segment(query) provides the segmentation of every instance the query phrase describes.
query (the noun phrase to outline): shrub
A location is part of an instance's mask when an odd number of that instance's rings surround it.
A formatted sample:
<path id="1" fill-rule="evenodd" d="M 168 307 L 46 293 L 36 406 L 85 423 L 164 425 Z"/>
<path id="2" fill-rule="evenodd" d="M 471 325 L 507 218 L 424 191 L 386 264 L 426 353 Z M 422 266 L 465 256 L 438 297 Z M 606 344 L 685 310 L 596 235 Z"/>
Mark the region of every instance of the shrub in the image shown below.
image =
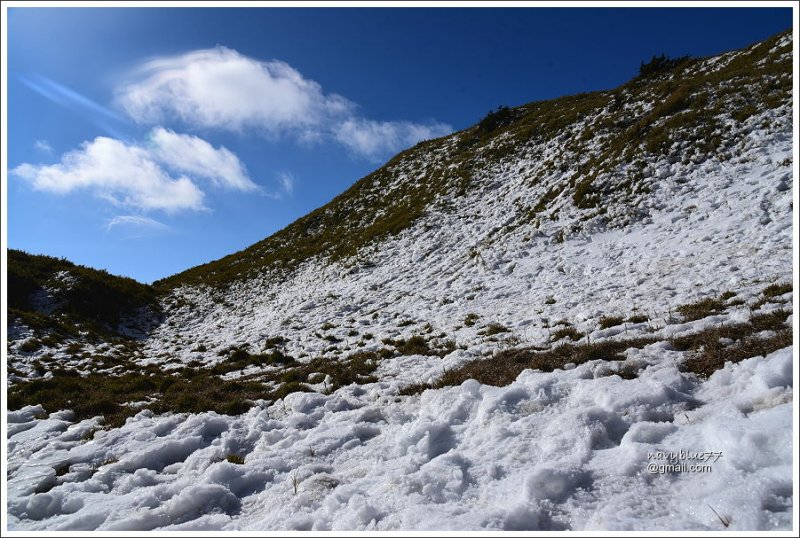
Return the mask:
<path id="1" fill-rule="evenodd" d="M 672 69 L 689 60 L 689 56 L 684 56 L 675 58 L 671 58 L 662 53 L 661 55 L 657 56 L 653 55 L 650 61 L 646 63 L 644 61 L 640 62 L 639 73 L 639 77 L 645 77 L 664 72 Z"/>
<path id="2" fill-rule="evenodd" d="M 428 347 L 428 343 L 423 336 L 415 335 L 405 341 L 399 341 L 395 347 L 402 355 L 431 355 L 436 354 Z"/>
<path id="3" fill-rule="evenodd" d="M 478 124 L 477 131 L 480 134 L 487 134 L 492 132 L 503 126 L 507 125 L 513 122 L 514 116 L 513 110 L 506 106 L 500 106 L 495 110 L 490 111 Z"/>
<path id="4" fill-rule="evenodd" d="M 546 372 L 562 367 L 568 363 L 580 364 L 592 360 L 610 360 L 617 361 L 624 360 L 622 352 L 629 348 L 640 348 L 655 341 L 655 338 L 643 338 L 614 341 L 608 340 L 597 343 L 579 345 L 566 343 L 547 350 L 539 350 L 532 348 L 518 348 L 496 352 L 492 357 L 473 360 L 443 374 L 431 387 L 436 388 L 461 384 L 468 379 L 474 379 L 484 384 L 496 386 L 505 386 L 513 382 L 524 369 L 536 369 Z M 407 387 L 407 391 L 421 391 L 419 386 Z"/>
<path id="5" fill-rule="evenodd" d="M 158 294 L 152 286 L 142 284 L 130 278 L 111 275 L 107 271 L 94 269 L 74 264 L 64 259 L 29 254 L 20 250 L 8 249 L 8 306 L 19 310 L 34 311 L 34 306 L 30 301 L 30 296 L 37 290 L 50 289 L 55 296 L 56 309 L 50 316 L 65 314 L 77 321 L 91 324 L 96 330 L 117 335 L 116 326 L 125 317 L 136 314 L 140 309 L 147 308 L 155 314 L 160 313 Z M 67 273 L 70 278 L 68 284 L 53 278 L 58 273 Z"/>
<path id="6" fill-rule="evenodd" d="M 436 354 L 440 356 L 440 357 L 444 357 L 455 351 L 457 348 L 455 341 L 451 340 L 445 340 L 438 349 Z"/>
<path id="7" fill-rule="evenodd" d="M 792 330 L 784 325 L 787 313 L 783 312 L 783 316 L 776 316 L 771 319 L 751 319 L 752 322 L 712 328 L 697 334 L 675 339 L 673 346 L 680 349 L 689 351 L 690 357 L 682 363 L 682 369 L 695 374 L 702 378 L 708 377 L 717 370 L 723 368 L 726 362 L 736 363 L 753 356 L 764 356 L 775 351 L 792 345 Z M 772 335 L 762 339 L 756 334 L 768 326 L 774 331 Z M 723 339 L 731 339 L 735 342 L 730 345 L 723 345 Z"/>
<path id="8" fill-rule="evenodd" d="M 33 352 L 39 350 L 42 346 L 41 340 L 34 338 L 30 338 L 23 343 L 18 346 L 19 351 L 26 353 Z"/>
<path id="9" fill-rule="evenodd" d="M 741 123 L 745 121 L 750 117 L 754 115 L 758 112 L 757 108 L 751 104 L 747 104 L 734 110 L 732 114 L 733 119 Z"/>
<path id="10" fill-rule="evenodd" d="M 405 396 L 420 394 L 420 393 L 429 388 L 432 388 L 426 383 L 415 383 L 402 388 L 398 391 L 398 395 Z"/>
<path id="11" fill-rule="evenodd" d="M 264 342 L 263 346 L 265 349 L 277 347 L 285 345 L 288 342 L 286 338 L 281 336 L 267 338 Z"/>

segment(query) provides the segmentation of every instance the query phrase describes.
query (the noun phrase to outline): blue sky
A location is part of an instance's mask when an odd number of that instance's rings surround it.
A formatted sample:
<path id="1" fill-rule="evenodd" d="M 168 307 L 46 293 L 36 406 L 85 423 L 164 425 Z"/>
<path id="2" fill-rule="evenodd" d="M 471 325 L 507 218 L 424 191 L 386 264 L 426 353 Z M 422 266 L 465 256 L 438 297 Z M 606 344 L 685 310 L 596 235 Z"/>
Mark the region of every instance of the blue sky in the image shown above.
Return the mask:
<path id="1" fill-rule="evenodd" d="M 60 257 L 148 282 L 239 250 L 271 234 L 334 197 L 396 153 L 420 139 L 438 136 L 473 125 L 492 108 L 617 86 L 636 74 L 640 62 L 656 54 L 706 56 L 748 45 L 792 26 L 790 8 L 648 9 L 328 8 L 9 8 L 7 41 L 8 125 L 8 247 Z"/>

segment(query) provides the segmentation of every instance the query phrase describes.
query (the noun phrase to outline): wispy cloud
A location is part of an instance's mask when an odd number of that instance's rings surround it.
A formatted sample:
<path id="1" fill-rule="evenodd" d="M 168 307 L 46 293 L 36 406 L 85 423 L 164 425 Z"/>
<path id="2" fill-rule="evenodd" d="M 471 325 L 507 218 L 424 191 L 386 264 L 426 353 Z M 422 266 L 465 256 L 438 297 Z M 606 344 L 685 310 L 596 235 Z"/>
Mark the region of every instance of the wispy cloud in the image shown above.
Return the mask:
<path id="1" fill-rule="evenodd" d="M 275 188 L 271 190 L 267 190 L 263 191 L 263 194 L 270 198 L 278 200 L 290 197 L 294 194 L 295 177 L 289 172 L 281 172 L 276 175 L 275 180 L 277 184 Z"/>
<path id="2" fill-rule="evenodd" d="M 105 231 L 110 232 L 115 229 L 124 232 L 128 238 L 135 238 L 150 237 L 156 235 L 160 235 L 171 230 L 169 226 L 151 218 L 138 215 L 120 215 L 114 217 L 107 222 Z"/>
<path id="3" fill-rule="evenodd" d="M 62 155 L 60 163 L 48 165 L 23 164 L 13 169 L 12 174 L 29 182 L 37 190 L 58 194 L 64 194 L 78 190 L 87 190 L 116 205 L 144 211 L 160 210 L 167 212 L 186 210 L 205 210 L 204 193 L 196 183 L 196 178 L 207 180 L 212 186 L 237 190 L 249 191 L 259 189 L 248 177 L 244 167 L 235 155 L 224 148 L 215 148 L 203 140 L 189 135 L 181 135 L 159 127 L 152 132 L 145 145 L 129 144 L 109 137 L 99 137 L 83 143 L 81 148 Z"/>
<path id="4" fill-rule="evenodd" d="M 280 186 L 281 192 L 287 196 L 292 196 L 294 189 L 295 180 L 292 174 L 285 172 L 280 174 L 279 175 L 278 179 Z"/>
<path id="5" fill-rule="evenodd" d="M 452 127 L 443 123 L 419 124 L 408 122 L 383 122 L 361 119 L 348 119 L 339 125 L 335 134 L 337 140 L 353 152 L 372 158 L 376 158 L 386 153 L 396 151 L 400 148 L 409 147 L 422 140 L 440 137 L 452 132 Z"/>
<path id="6" fill-rule="evenodd" d="M 32 75 L 28 76 L 20 76 L 20 80 L 31 89 L 49 100 L 67 108 L 75 109 L 85 112 L 89 112 L 88 118 L 105 131 L 113 136 L 120 137 L 118 130 L 121 125 L 130 124 L 130 120 L 107 107 L 102 105 L 80 93 L 68 87 L 41 75 Z"/>
<path id="7" fill-rule="evenodd" d="M 255 60 L 223 46 L 174 56 L 154 58 L 145 62 L 131 74 L 131 80 L 117 88 L 117 101 L 138 123 L 155 124 L 176 120 L 195 127 L 214 128 L 240 132 L 251 128 L 272 136 L 288 136 L 307 143 L 334 139 L 356 154 L 372 158 L 378 154 L 398 151 L 423 139 L 448 134 L 453 128 L 443 123 L 379 122 L 360 117 L 356 114 L 357 104 L 337 94 L 326 94 L 318 83 L 305 77 L 297 70 L 285 62 Z"/>
<path id="8" fill-rule="evenodd" d="M 44 153 L 49 154 L 53 153 L 53 149 L 50 145 L 46 140 L 36 140 L 34 144 L 34 148 Z"/>

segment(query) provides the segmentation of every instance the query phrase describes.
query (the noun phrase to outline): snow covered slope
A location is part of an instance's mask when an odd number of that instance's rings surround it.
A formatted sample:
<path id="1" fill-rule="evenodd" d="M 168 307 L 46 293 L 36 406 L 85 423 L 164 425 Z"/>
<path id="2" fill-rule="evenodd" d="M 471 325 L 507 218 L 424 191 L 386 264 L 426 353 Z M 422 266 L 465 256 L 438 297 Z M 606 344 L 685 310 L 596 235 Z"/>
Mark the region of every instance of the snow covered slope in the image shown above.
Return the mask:
<path id="1" fill-rule="evenodd" d="M 257 529 L 754 530 L 792 528 L 792 157 L 791 34 L 786 33 L 749 48 L 710 59 L 685 61 L 612 90 L 495 111 L 471 129 L 407 150 L 327 205 L 251 248 L 159 282 L 165 319 L 137 344 L 88 345 L 79 338 L 30 351 L 24 326 L 10 342 L 8 476 L 11 529 Z"/>

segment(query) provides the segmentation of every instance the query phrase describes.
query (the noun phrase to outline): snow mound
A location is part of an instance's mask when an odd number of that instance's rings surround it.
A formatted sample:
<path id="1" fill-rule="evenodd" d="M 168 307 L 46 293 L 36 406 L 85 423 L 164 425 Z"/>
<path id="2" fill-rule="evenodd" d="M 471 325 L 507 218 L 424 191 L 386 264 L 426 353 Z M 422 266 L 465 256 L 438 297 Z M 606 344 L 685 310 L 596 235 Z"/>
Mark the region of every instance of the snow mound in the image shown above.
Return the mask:
<path id="1" fill-rule="evenodd" d="M 207 414 L 157 416 L 143 410 L 119 429 L 98 432 L 88 442 L 82 434 L 97 426 L 93 420 L 72 423 L 62 413 L 43 418 L 42 408 L 30 407 L 9 414 L 10 442 L 8 513 L 12 530 L 386 530 L 390 529 L 579 530 L 723 530 L 785 529 L 791 527 L 792 348 L 726 366 L 704 382 L 682 372 L 658 355 L 663 346 L 654 345 L 642 351 L 649 363 L 637 379 L 606 375 L 601 360 L 548 373 L 526 370 L 508 387 L 483 386 L 471 379 L 459 386 L 427 391 L 418 396 L 390 399 L 376 406 L 376 398 L 394 385 L 386 382 L 342 388 L 330 395 L 295 393 L 269 407 L 256 407 L 239 418 Z"/>

